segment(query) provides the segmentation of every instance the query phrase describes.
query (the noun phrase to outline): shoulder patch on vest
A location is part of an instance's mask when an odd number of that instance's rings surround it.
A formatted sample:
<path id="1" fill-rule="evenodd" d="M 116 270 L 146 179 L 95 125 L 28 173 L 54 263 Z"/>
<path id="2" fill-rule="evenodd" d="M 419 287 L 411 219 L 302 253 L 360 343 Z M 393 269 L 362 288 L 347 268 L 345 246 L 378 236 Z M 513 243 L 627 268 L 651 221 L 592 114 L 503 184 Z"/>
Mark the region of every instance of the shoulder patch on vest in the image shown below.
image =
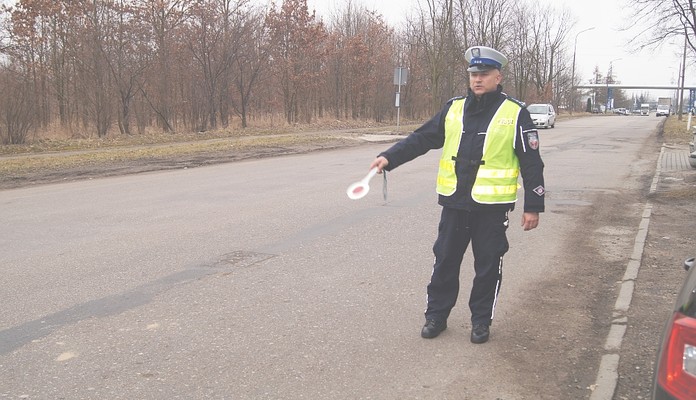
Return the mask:
<path id="1" fill-rule="evenodd" d="M 527 135 L 528 143 L 529 147 L 533 150 L 538 150 L 539 146 L 539 140 L 538 133 L 535 129 L 534 131 L 530 131 L 526 133 Z"/>

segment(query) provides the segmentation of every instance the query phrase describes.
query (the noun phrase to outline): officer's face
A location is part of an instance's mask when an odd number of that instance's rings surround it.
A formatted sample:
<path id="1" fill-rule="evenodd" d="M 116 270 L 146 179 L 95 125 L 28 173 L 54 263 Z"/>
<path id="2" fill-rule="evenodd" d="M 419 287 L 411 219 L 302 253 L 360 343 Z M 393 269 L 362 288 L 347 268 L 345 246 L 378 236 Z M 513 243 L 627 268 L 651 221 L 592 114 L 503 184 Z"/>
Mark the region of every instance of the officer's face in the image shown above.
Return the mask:
<path id="1" fill-rule="evenodd" d="M 501 72 L 497 69 L 492 69 L 487 71 L 475 72 L 470 72 L 470 88 L 476 96 L 480 96 L 486 93 L 495 91 L 502 80 Z"/>

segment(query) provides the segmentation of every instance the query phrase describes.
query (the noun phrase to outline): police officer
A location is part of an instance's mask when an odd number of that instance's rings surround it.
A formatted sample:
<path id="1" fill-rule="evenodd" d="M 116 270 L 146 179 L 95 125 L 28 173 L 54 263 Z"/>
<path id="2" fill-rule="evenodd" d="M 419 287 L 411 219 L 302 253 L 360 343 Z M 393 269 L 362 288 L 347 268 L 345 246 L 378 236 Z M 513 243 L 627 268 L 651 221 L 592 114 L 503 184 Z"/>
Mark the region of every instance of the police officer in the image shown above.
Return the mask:
<path id="1" fill-rule="evenodd" d="M 435 261 L 430 282 L 427 287 L 427 306 L 424 325 L 421 332 L 422 338 L 434 338 L 447 328 L 447 319 L 458 298 L 460 268 L 464 253 L 471 243 L 473 253 L 475 274 L 469 300 L 472 327 L 470 339 L 472 343 L 485 343 L 489 338 L 489 328 L 493 318 L 502 278 L 503 256 L 509 248 L 506 232 L 508 225 L 508 212 L 514 209 L 518 188 L 518 174 L 522 176 L 524 191 L 524 207 L 521 226 L 526 231 L 536 228 L 539 221 L 539 213 L 544 211 L 544 194 L 543 163 L 539 153 L 538 133 L 528 111 L 522 104 L 502 92 L 502 69 L 507 63 L 507 58 L 497 50 L 483 46 L 475 46 L 466 51 L 470 84 L 467 97 L 455 97 L 447 102 L 441 111 L 407 137 L 380 154 L 369 167 L 389 171 L 433 149 L 442 149 L 437 180 L 438 201 L 442 208 L 437 237 L 433 247 Z"/>

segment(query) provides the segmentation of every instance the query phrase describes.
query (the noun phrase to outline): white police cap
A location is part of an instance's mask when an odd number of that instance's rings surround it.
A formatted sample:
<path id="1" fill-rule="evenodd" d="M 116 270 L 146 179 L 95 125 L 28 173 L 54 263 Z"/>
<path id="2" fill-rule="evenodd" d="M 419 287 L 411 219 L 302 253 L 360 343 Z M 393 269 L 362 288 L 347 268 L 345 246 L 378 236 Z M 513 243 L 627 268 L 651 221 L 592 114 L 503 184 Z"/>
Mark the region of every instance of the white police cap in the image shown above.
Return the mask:
<path id="1" fill-rule="evenodd" d="M 505 66 L 508 62 L 507 58 L 500 52 L 492 48 L 484 46 L 475 46 L 468 49 L 465 53 L 465 58 L 470 65 L 467 71 L 470 72 L 480 72 L 492 69 L 500 69 Z"/>

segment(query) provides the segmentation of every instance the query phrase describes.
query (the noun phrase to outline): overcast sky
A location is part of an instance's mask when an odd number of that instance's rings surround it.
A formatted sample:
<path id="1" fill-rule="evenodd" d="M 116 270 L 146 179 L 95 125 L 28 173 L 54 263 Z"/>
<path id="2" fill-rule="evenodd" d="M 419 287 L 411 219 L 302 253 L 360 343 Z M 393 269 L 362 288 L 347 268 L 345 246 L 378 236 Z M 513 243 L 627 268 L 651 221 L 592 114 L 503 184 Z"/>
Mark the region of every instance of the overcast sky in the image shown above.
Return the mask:
<path id="1" fill-rule="evenodd" d="M 634 55 L 635 46 L 628 45 L 630 34 L 619 30 L 631 14 L 631 9 L 626 6 L 630 0 L 536 0 L 551 5 L 559 10 L 566 6 L 578 20 L 568 40 L 573 44 L 577 33 L 587 28 L 594 27 L 594 29 L 578 34 L 576 55 L 576 77 L 588 81 L 597 65 L 603 76 L 607 74 L 611 62 L 614 77 L 626 84 L 665 85 L 676 85 L 683 46 L 683 42 L 679 44 L 666 45 L 656 51 L 643 51 Z M 383 14 L 389 23 L 395 26 L 402 21 L 409 11 L 416 7 L 419 0 L 352 0 L 354 4 L 361 4 L 369 9 L 373 9 Z M 348 0 L 307 0 L 310 9 L 315 8 L 319 14 L 327 17 L 343 7 Z M 687 66 L 686 85 L 696 85 L 696 72 Z"/>

